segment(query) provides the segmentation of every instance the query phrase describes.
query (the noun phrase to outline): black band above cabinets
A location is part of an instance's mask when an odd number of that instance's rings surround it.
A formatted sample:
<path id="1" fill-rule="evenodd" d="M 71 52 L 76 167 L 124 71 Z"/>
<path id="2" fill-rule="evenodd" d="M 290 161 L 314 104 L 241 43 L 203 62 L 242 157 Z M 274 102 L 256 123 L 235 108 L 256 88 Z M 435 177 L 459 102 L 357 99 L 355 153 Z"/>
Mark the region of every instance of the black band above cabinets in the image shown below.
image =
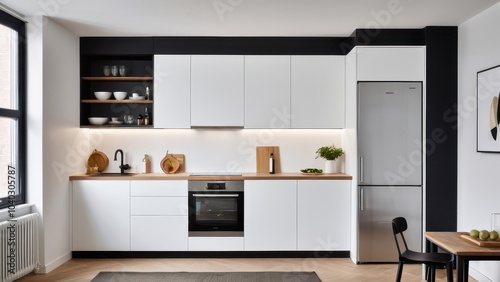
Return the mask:
<path id="1" fill-rule="evenodd" d="M 333 55 L 345 55 L 354 47 L 351 37 L 154 37 L 154 54 L 210 54 L 219 55 L 223 54 L 230 55 Z"/>

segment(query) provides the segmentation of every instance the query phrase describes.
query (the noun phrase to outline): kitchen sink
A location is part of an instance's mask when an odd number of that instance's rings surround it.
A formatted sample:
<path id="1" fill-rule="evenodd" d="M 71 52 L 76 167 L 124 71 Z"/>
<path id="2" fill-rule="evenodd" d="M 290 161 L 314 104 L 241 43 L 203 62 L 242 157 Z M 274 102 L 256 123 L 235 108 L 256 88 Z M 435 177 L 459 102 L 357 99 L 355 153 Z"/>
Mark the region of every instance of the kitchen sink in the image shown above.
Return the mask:
<path id="1" fill-rule="evenodd" d="M 122 173 L 116 172 L 118 173 L 100 173 L 95 175 L 91 175 L 96 177 L 113 176 L 133 176 L 139 174 L 137 173 Z"/>

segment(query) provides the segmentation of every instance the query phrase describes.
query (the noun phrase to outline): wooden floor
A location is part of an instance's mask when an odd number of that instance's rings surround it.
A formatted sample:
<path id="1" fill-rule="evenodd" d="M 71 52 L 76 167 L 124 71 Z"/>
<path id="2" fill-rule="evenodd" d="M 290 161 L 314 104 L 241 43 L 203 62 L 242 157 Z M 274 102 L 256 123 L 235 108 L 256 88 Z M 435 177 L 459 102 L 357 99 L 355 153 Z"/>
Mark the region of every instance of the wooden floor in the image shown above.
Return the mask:
<path id="1" fill-rule="evenodd" d="M 78 282 L 89 281 L 101 271 L 124 271 L 147 272 L 177 272 L 181 271 L 194 272 L 226 272 L 249 271 L 315 271 L 323 282 L 336 281 L 354 281 L 358 282 L 367 281 L 394 281 L 397 268 L 397 264 L 353 264 L 350 259 L 328 258 L 323 259 L 313 258 L 306 259 L 72 259 L 48 274 L 30 274 L 16 281 L 20 282 L 39 281 L 45 281 L 50 282 L 59 281 Z M 418 265 L 405 265 L 402 281 L 421 281 L 422 267 Z M 437 270 L 437 281 L 446 281 L 444 270 Z"/>

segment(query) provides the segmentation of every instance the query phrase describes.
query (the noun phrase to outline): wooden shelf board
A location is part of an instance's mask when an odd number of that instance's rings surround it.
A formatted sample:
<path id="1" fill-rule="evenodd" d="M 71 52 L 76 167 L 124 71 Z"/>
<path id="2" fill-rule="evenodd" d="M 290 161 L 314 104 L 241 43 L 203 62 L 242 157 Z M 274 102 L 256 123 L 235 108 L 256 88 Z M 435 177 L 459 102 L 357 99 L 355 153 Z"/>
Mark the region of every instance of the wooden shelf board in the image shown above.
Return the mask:
<path id="1" fill-rule="evenodd" d="M 85 99 L 80 101 L 82 102 L 80 103 L 99 104 L 151 104 L 154 102 L 151 100 L 127 100 L 129 99 L 123 100 L 97 100 Z"/>
<path id="2" fill-rule="evenodd" d="M 113 129 L 149 129 L 153 128 L 153 125 L 80 125 L 80 128 L 97 128 L 102 129 L 106 128 Z"/>
<path id="3" fill-rule="evenodd" d="M 83 80 L 94 81 L 152 81 L 153 79 L 153 77 L 82 77 Z"/>

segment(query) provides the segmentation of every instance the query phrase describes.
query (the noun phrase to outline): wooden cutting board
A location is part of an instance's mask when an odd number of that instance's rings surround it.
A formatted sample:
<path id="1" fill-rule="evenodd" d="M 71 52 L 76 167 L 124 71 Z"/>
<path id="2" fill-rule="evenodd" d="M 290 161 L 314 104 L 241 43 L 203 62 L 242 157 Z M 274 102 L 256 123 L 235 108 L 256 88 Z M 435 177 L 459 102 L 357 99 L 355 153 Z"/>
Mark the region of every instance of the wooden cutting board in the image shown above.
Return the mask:
<path id="1" fill-rule="evenodd" d="M 167 156 L 161 160 L 163 161 L 160 162 L 160 166 L 162 170 L 166 173 L 184 173 L 185 171 L 185 159 L 184 154 L 167 154 Z M 176 159 L 178 161 L 179 165 L 178 169 L 173 172 L 167 172 L 166 170 L 166 166 L 165 162 L 167 157 L 172 157 Z"/>
<path id="2" fill-rule="evenodd" d="M 280 173 L 281 171 L 281 164 L 280 157 L 279 146 L 257 146 L 256 149 L 256 172 L 259 173 L 269 173 L 269 162 L 270 154 L 272 153 L 274 154 L 275 164 L 275 173 Z"/>
<path id="3" fill-rule="evenodd" d="M 461 237 L 462 238 L 477 245 L 481 247 L 500 247 L 500 241 L 497 240 L 495 241 L 481 240 L 477 238 L 474 238 L 466 234 L 462 234 Z"/>

